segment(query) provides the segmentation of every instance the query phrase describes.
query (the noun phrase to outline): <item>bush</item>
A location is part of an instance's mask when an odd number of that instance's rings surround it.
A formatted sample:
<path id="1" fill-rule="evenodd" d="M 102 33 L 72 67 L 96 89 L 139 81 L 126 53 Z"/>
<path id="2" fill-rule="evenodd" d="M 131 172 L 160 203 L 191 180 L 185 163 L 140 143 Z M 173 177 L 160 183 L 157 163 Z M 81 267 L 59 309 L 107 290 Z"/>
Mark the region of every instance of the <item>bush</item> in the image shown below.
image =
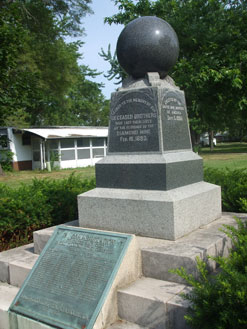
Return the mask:
<path id="1" fill-rule="evenodd" d="M 6 171 L 11 171 L 12 169 L 12 162 L 14 154 L 14 153 L 9 150 L 8 148 L 8 144 L 10 141 L 7 137 L 6 135 L 0 135 L 0 164 L 3 170 Z"/>
<path id="2" fill-rule="evenodd" d="M 0 185 L 0 212 L 1 216 L 0 225 L 0 249 L 2 250 L 32 241 L 32 232 L 39 229 L 77 219 L 77 195 L 87 191 L 95 187 L 95 179 L 81 181 L 80 178 L 72 174 L 69 178 L 61 180 L 57 180 L 41 179 L 43 180 L 34 179 L 31 186 L 23 185 L 19 188 L 15 190 L 8 187 L 3 184 Z"/>
<path id="3" fill-rule="evenodd" d="M 172 271 L 183 278 L 193 287 L 191 292 L 182 296 L 191 302 L 188 313 L 185 317 L 187 322 L 191 328 L 210 329 L 240 329 L 247 328 L 247 224 L 237 220 L 238 225 L 237 229 L 230 226 L 226 226 L 226 232 L 232 239 L 234 247 L 231 251 L 228 258 L 220 257 L 210 257 L 218 263 L 220 272 L 213 276 L 208 274 L 206 263 L 198 259 L 198 270 L 200 275 L 199 279 L 195 279 L 192 275 L 188 275 L 183 268 Z"/>
<path id="4" fill-rule="evenodd" d="M 226 170 L 220 169 L 206 168 L 204 171 L 204 180 L 210 183 L 216 184 L 221 186 L 222 202 L 222 207 L 224 211 L 239 212 L 247 212 L 247 170 L 240 169 L 234 170 L 224 169 Z"/>
<path id="5" fill-rule="evenodd" d="M 0 162 L 1 166 L 4 171 L 11 171 L 13 170 L 12 163 L 14 153 L 8 150 L 0 150 Z"/>

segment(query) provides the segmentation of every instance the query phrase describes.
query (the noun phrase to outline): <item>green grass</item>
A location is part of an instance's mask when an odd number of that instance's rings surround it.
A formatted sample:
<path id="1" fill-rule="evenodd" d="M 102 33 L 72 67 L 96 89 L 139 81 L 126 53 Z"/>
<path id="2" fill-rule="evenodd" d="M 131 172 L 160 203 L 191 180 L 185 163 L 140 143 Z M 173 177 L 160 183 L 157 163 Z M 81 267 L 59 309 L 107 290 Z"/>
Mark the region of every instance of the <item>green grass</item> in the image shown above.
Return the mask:
<path id="1" fill-rule="evenodd" d="M 199 154 L 203 158 L 204 166 L 207 167 L 221 169 L 227 168 L 231 170 L 238 169 L 242 169 L 247 168 L 247 143 L 220 143 L 215 147 L 213 151 L 210 151 L 209 147 L 205 147 L 200 149 Z"/>
<path id="2" fill-rule="evenodd" d="M 88 167 L 84 168 L 68 169 L 59 170 L 55 170 L 51 172 L 45 171 L 36 170 L 32 171 L 19 171 L 7 172 L 2 176 L 0 176 L 0 183 L 4 183 L 8 186 L 12 188 L 17 188 L 22 184 L 27 184 L 29 185 L 33 182 L 31 181 L 35 178 L 40 179 L 48 178 L 46 179 L 59 179 L 68 178 L 72 172 L 73 173 L 74 173 L 81 178 L 81 180 L 87 179 L 91 178 L 95 176 L 95 168 L 93 167 Z"/>
<path id="3" fill-rule="evenodd" d="M 232 153 L 247 153 L 247 143 L 238 143 L 234 142 L 236 143 L 218 143 L 216 147 L 215 146 L 213 152 L 212 150 L 211 152 L 209 147 L 204 147 L 200 149 L 200 154 L 204 155 L 209 154 L 213 154 Z"/>
<path id="4" fill-rule="evenodd" d="M 236 169 L 247 168 L 247 143 L 221 143 L 216 146 L 213 151 L 210 151 L 209 147 L 205 147 L 200 149 L 199 154 L 203 158 L 205 167 L 211 167 L 221 169 L 228 168 L 232 170 Z M 89 178 L 95 177 L 95 167 L 87 167 L 85 168 L 69 169 L 59 170 L 55 170 L 51 172 L 43 171 L 30 171 L 8 172 L 4 175 L 0 177 L 0 183 L 4 183 L 12 188 L 18 188 L 22 183 L 27 184 L 31 184 L 34 178 L 41 179 L 45 178 L 56 179 L 62 179 L 67 177 L 73 172 L 77 175 L 83 180 Z"/>

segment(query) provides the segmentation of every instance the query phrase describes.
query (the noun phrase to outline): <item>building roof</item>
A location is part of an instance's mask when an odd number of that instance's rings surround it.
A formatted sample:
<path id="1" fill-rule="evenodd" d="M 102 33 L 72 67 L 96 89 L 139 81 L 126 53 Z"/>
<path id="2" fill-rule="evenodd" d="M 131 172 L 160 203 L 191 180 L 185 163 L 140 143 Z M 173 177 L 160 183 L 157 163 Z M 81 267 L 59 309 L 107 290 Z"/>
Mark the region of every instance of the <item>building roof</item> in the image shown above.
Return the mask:
<path id="1" fill-rule="evenodd" d="M 85 126 L 81 127 L 60 127 L 44 128 L 40 128 L 20 129 L 23 131 L 29 132 L 45 139 L 67 138 L 93 137 L 107 137 L 108 135 L 108 127 L 90 127 Z"/>

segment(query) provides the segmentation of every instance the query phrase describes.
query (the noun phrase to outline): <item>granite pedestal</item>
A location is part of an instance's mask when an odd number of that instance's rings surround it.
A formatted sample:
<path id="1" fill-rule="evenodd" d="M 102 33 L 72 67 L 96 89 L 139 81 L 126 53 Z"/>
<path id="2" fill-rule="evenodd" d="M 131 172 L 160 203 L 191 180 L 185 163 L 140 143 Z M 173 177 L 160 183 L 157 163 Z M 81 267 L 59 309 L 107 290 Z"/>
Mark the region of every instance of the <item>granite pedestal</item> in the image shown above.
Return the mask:
<path id="1" fill-rule="evenodd" d="M 86 227 L 117 231 L 136 234 L 136 235 L 171 240 L 175 240 L 212 221 L 221 216 L 221 193 L 219 187 L 205 182 L 201 182 L 166 191 L 159 191 L 124 189 L 97 188 L 83 194 L 78 197 L 79 212 L 79 225 Z"/>
<path id="2" fill-rule="evenodd" d="M 202 159 L 192 151 L 191 141 L 184 94 L 173 82 L 170 78 L 160 79 L 159 74 L 149 73 L 145 79 L 136 80 L 129 78 L 117 92 L 112 94 L 108 148 L 107 156 L 96 164 L 96 189 L 82 194 L 78 198 L 79 226 L 136 234 L 137 235 L 164 239 L 175 240 L 203 225 L 207 224 L 221 216 L 221 194 L 220 187 L 203 182 L 203 168 Z"/>

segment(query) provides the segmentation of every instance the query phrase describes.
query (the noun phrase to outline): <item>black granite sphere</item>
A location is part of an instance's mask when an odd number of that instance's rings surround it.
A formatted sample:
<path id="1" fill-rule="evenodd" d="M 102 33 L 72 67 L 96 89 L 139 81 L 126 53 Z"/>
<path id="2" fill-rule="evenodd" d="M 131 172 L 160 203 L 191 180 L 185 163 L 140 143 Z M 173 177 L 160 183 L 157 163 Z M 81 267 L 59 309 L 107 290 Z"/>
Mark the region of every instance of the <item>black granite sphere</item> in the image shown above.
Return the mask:
<path id="1" fill-rule="evenodd" d="M 117 54 L 118 60 L 122 68 L 130 75 L 137 79 L 144 77 L 147 72 L 158 72 L 161 78 L 165 77 L 176 62 L 179 51 L 179 45 L 177 35 L 171 26 L 165 21 L 154 16 L 145 16 L 136 19 L 127 24 L 119 36 L 117 44 Z"/>

